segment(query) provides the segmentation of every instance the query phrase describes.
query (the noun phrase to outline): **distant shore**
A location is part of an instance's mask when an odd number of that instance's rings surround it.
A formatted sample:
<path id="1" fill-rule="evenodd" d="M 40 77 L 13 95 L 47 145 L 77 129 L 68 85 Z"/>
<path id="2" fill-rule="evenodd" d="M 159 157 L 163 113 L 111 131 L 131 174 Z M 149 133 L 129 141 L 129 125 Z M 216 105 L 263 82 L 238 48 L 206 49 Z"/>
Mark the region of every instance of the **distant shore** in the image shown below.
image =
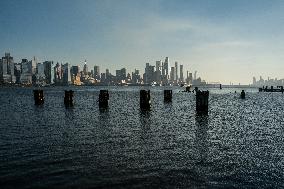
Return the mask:
<path id="1" fill-rule="evenodd" d="M 176 85 L 165 85 L 161 86 L 159 85 L 141 84 L 135 84 L 121 85 L 117 85 L 111 84 L 113 85 L 103 84 L 85 85 L 53 85 L 55 84 L 49 85 L 43 85 L 45 86 L 39 85 L 31 85 L 13 84 L 0 84 L 0 88 L 30 88 L 39 87 L 44 88 L 63 87 L 92 87 L 111 86 L 115 86 L 120 87 L 118 86 L 125 87 L 139 86 L 158 87 L 176 87 L 185 88 L 186 86 L 187 85 L 182 86 Z M 222 88 L 259 88 L 258 86 L 246 85 L 222 85 Z M 219 88 L 220 86 L 221 85 L 212 84 L 208 84 L 206 85 L 192 85 L 191 88 L 197 87 L 202 88 Z"/>

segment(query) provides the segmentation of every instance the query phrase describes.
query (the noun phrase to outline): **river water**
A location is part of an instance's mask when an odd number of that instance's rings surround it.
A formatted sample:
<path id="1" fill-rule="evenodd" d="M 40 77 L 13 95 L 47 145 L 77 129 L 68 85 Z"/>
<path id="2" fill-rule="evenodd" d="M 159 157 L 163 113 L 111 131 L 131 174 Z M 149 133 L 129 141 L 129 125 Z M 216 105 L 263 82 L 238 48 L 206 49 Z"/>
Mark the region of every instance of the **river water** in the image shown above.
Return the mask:
<path id="1" fill-rule="evenodd" d="M 43 106 L 34 106 L 32 88 L 0 88 L 0 188 L 257 188 L 284 188 L 284 95 L 280 93 L 259 93 L 254 89 L 246 89 L 246 99 L 239 99 L 241 89 L 209 89 L 209 116 L 197 116 L 195 110 L 195 94 L 181 92 L 181 88 L 150 87 L 152 104 L 151 111 L 141 112 L 139 108 L 139 90 L 146 87 L 68 87 L 74 91 L 74 108 L 66 109 L 63 103 L 64 87 L 54 88 L 44 88 L 45 102 Z M 97 102 L 100 88 L 109 90 L 110 98 L 108 110 L 100 111 Z M 163 89 L 173 89 L 173 103 L 163 103 Z"/>

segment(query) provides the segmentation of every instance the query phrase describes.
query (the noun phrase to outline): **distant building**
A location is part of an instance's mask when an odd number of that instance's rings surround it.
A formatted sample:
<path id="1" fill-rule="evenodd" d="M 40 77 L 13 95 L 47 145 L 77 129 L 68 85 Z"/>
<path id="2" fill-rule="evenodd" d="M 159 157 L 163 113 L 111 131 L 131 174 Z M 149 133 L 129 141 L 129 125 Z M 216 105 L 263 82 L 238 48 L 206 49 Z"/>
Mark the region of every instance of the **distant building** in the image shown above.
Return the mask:
<path id="1" fill-rule="evenodd" d="M 37 66 L 36 82 L 38 84 L 45 85 L 46 83 L 45 73 L 44 70 L 45 72 L 44 68 L 44 64 L 42 63 L 38 63 Z"/>
<path id="2" fill-rule="evenodd" d="M 52 69 L 53 61 L 47 61 L 43 62 L 44 67 L 44 71 L 45 79 L 46 84 L 51 84 L 52 82 Z"/>
<path id="3" fill-rule="evenodd" d="M 175 79 L 174 79 L 177 84 L 178 81 L 178 62 L 175 62 Z"/>
<path id="4" fill-rule="evenodd" d="M 141 83 L 141 78 L 139 74 L 139 70 L 134 69 L 136 70 L 133 72 L 132 73 L 132 82 L 133 84 L 137 84 Z"/>
<path id="5" fill-rule="evenodd" d="M 253 85 L 256 85 L 256 79 L 257 78 L 253 77 Z"/>
<path id="6" fill-rule="evenodd" d="M 150 84 L 155 81 L 155 72 L 154 70 L 155 66 L 152 66 L 148 63 L 146 63 L 145 72 L 143 76 L 144 83 L 146 84 Z"/>
<path id="7" fill-rule="evenodd" d="M 161 70 L 162 70 L 161 60 L 157 61 L 156 62 L 156 66 L 155 77 L 155 81 L 159 84 L 161 84 L 162 74 Z"/>
<path id="8" fill-rule="evenodd" d="M 96 80 L 100 80 L 100 70 L 99 66 L 94 66 L 94 69 L 93 76 Z"/>
<path id="9" fill-rule="evenodd" d="M 62 80 L 63 74 L 62 70 L 61 65 L 57 62 L 54 68 L 54 82 L 56 85 L 61 84 L 62 84 Z"/>
<path id="10" fill-rule="evenodd" d="M 174 83 L 176 77 L 175 76 L 175 72 L 176 74 L 175 69 L 175 67 L 171 67 L 170 76 L 170 82 Z"/>
<path id="11" fill-rule="evenodd" d="M 10 53 L 5 53 L 5 55 L 6 56 L 2 57 L 1 64 L 1 70 L 0 81 L 6 83 L 14 83 L 16 82 L 16 78 L 14 74 L 14 64 L 13 57 L 10 56 Z"/>
<path id="12" fill-rule="evenodd" d="M 116 82 L 120 83 L 125 82 L 126 78 L 126 70 L 127 69 L 123 68 L 119 70 L 116 70 Z"/>
<path id="13" fill-rule="evenodd" d="M 65 85 L 69 85 L 70 81 L 71 81 L 70 72 L 69 64 L 67 63 L 63 64 L 65 65 L 61 65 L 62 71 L 62 84 Z"/>
<path id="14" fill-rule="evenodd" d="M 85 76 L 88 75 L 88 68 L 86 60 L 85 61 L 83 69 L 83 72 Z"/>
<path id="15" fill-rule="evenodd" d="M 22 68 L 21 63 L 15 63 L 14 66 L 14 74 L 16 78 L 16 83 L 19 84 L 20 84 L 21 70 L 22 70 L 21 66 Z"/>
<path id="16" fill-rule="evenodd" d="M 180 79 L 179 77 L 180 82 L 184 82 L 183 69 L 183 65 L 180 65 Z"/>
<path id="17" fill-rule="evenodd" d="M 34 56 L 31 62 L 32 70 L 32 75 L 35 75 L 37 71 L 37 63 L 38 65 L 36 57 Z"/>
<path id="18" fill-rule="evenodd" d="M 21 64 L 21 70 L 20 83 L 29 85 L 32 84 L 32 61 L 28 61 L 27 59 L 22 59 Z"/>
<path id="19" fill-rule="evenodd" d="M 71 83 L 74 85 L 81 85 L 80 74 L 79 66 L 72 66 L 70 69 Z"/>
<path id="20" fill-rule="evenodd" d="M 162 83 L 164 84 L 168 84 L 169 77 L 169 73 L 170 65 L 169 59 L 167 56 L 165 59 L 165 62 L 162 63 Z"/>

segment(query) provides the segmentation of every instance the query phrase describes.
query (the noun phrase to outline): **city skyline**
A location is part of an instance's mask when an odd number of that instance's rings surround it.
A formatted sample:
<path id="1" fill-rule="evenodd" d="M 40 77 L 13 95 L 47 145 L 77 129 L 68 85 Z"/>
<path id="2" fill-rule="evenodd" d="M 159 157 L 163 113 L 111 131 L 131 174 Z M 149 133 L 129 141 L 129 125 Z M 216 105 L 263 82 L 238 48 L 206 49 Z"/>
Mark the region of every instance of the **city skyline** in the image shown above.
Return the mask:
<path id="1" fill-rule="evenodd" d="M 170 60 L 170 66 L 173 67 L 176 61 L 184 65 L 184 70 L 198 71 L 201 77 L 210 82 L 218 82 L 226 84 L 233 83 L 250 84 L 253 76 L 262 76 L 266 78 L 272 76 L 283 79 L 283 66 L 284 57 L 282 53 L 284 49 L 282 29 L 283 23 L 281 18 L 283 14 L 284 2 L 276 0 L 272 1 L 204 1 L 165 1 L 161 0 L 153 1 L 86 1 L 82 2 L 74 0 L 70 1 L 35 1 L 31 0 L 23 1 L 0 1 L 1 7 L 5 7 L 0 14 L 1 29 L 0 34 L 1 39 L 0 52 L 10 52 L 15 58 L 14 62 L 19 62 L 23 58 L 29 58 L 36 56 L 40 62 L 50 60 L 78 65 L 87 60 L 90 68 L 99 64 L 102 70 L 108 67 L 112 73 L 118 68 L 124 67 L 129 70 L 137 69 L 142 70 L 147 62 L 155 66 L 155 61 L 167 56 L 175 58 Z"/>

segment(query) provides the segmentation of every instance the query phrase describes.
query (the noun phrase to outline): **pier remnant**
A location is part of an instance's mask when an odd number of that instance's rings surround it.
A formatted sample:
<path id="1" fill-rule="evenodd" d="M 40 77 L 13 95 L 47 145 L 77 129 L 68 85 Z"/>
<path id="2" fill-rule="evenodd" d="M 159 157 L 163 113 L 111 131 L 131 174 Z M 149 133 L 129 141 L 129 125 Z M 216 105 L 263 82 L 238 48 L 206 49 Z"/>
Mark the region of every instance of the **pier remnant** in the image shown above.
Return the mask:
<path id="1" fill-rule="evenodd" d="M 220 87 L 221 90 L 222 88 L 222 84 L 221 83 L 219 87 Z"/>
<path id="2" fill-rule="evenodd" d="M 108 90 L 100 90 L 99 99 L 99 108 L 106 108 L 108 107 L 109 95 Z"/>
<path id="3" fill-rule="evenodd" d="M 172 102 L 172 90 L 164 90 L 164 102 Z"/>
<path id="4" fill-rule="evenodd" d="M 259 92 L 282 92 L 283 93 L 284 92 L 283 87 L 284 86 L 277 86 L 277 88 L 274 88 L 272 85 L 269 89 L 268 86 L 264 87 L 264 86 L 261 88 L 259 88 Z"/>
<path id="5" fill-rule="evenodd" d="M 208 105 L 209 91 L 202 91 L 198 90 L 197 92 L 196 90 L 196 110 L 197 114 L 203 114 L 207 115 L 208 113 Z"/>
<path id="6" fill-rule="evenodd" d="M 186 86 L 186 90 L 184 91 L 189 92 L 190 92 L 190 90 L 191 86 Z"/>
<path id="7" fill-rule="evenodd" d="M 195 87 L 193 91 L 191 92 L 197 92 L 198 91 L 198 87 Z"/>
<path id="8" fill-rule="evenodd" d="M 241 99 L 245 99 L 245 94 L 244 90 L 242 90 L 241 95 Z"/>
<path id="9" fill-rule="evenodd" d="M 71 90 L 67 91 L 69 90 L 65 90 L 64 103 L 66 107 L 72 107 L 74 105 L 73 102 L 74 91 Z"/>
<path id="10" fill-rule="evenodd" d="M 146 91 L 147 90 L 140 90 L 140 108 L 143 110 L 149 110 L 151 106 L 150 94 L 150 90 Z"/>
<path id="11" fill-rule="evenodd" d="M 44 95 L 43 90 L 33 90 L 34 94 L 34 97 L 35 105 L 40 105 L 44 104 Z"/>

